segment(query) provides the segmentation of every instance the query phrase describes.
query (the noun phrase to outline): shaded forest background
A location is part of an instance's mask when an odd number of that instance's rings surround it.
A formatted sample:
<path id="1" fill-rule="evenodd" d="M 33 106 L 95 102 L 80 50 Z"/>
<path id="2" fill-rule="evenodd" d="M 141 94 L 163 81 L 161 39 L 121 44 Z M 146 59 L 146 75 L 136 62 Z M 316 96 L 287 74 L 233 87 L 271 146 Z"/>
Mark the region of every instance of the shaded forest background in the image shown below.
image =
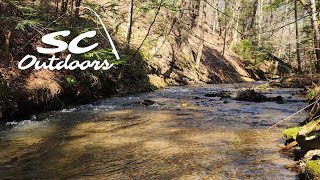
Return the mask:
<path id="1" fill-rule="evenodd" d="M 150 0 L 141 2 L 134 0 L 105 0 L 101 1 L 84 0 L 0 0 L 0 7 L 0 58 L 0 118 L 5 118 L 24 115 L 45 110 L 60 109 L 70 105 L 80 104 L 111 96 L 140 92 L 172 85 L 180 85 L 204 83 L 222 83 L 274 79 L 297 74 L 314 74 L 320 72 L 320 51 L 319 16 L 320 2 L 313 0 L 237 0 L 233 1 L 219 0 Z M 85 54 L 72 57 L 78 60 L 102 60 L 107 59 L 115 64 L 115 68 L 109 71 L 80 70 L 72 71 L 54 71 L 42 70 L 38 71 L 31 69 L 22 71 L 17 68 L 18 63 L 26 54 L 34 54 L 40 61 L 47 61 L 48 57 L 36 53 L 36 46 L 42 46 L 41 37 L 48 33 L 61 30 L 71 30 L 71 35 L 61 39 L 68 41 L 80 34 L 93 29 L 99 33 L 93 40 L 81 42 L 83 46 L 97 42 L 101 43 L 99 48 Z M 94 15 L 82 7 L 90 7 L 99 13 L 108 27 L 119 51 L 122 60 L 116 61 L 111 53 L 110 44 L 106 38 L 101 25 Z M 55 55 L 63 59 L 68 55 L 67 51 Z"/>

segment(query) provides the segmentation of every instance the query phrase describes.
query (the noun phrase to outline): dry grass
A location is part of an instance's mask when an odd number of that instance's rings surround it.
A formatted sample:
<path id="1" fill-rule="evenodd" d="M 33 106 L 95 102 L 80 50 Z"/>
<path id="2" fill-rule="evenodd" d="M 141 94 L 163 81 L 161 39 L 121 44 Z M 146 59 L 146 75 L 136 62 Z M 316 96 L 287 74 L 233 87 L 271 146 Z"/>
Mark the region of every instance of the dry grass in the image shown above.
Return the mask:
<path id="1" fill-rule="evenodd" d="M 43 70 L 42 71 L 38 71 L 32 74 L 27 80 L 26 84 L 26 88 L 31 94 L 30 100 L 32 100 L 36 102 L 36 103 L 47 102 L 51 101 L 53 99 L 58 96 L 61 92 L 61 87 L 54 79 L 54 75 L 51 71 Z"/>

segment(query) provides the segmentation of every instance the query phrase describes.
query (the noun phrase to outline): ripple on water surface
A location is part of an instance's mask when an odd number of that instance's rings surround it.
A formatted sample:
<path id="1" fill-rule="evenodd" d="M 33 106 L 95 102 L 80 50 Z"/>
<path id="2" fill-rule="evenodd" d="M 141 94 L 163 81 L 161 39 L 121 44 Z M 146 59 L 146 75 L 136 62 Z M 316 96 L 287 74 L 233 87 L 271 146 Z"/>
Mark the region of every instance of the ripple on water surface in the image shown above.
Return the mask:
<path id="1" fill-rule="evenodd" d="M 132 96 L 102 100 L 92 104 L 50 113 L 41 116 L 46 117 L 27 121 L 10 123 L 4 126 L 0 132 L 0 178 L 15 179 L 51 178 L 134 179 L 197 179 L 201 178 L 216 179 L 296 179 L 296 173 L 288 170 L 284 167 L 293 162 L 279 151 L 281 132 L 282 128 L 275 128 L 267 132 L 266 128 L 303 107 L 305 103 L 300 96 L 291 95 L 294 90 L 284 89 L 277 89 L 274 94 L 289 97 L 285 104 L 240 102 L 231 99 L 209 98 L 204 94 L 228 90 L 235 97 L 236 90 L 230 84 L 206 86 L 173 87 L 158 91 Z M 290 125 L 300 121 L 306 114 L 300 114 L 291 121 Z M 142 100 L 155 101 L 153 105 L 143 105 Z M 267 93 L 272 95 L 273 91 Z"/>

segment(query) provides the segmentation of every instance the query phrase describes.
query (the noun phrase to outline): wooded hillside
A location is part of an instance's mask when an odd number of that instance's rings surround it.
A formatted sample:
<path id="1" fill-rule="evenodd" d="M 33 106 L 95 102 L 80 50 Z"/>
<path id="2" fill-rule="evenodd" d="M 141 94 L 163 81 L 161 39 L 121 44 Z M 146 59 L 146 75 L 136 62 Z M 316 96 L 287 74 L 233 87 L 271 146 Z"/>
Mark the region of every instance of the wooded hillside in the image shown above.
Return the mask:
<path id="1" fill-rule="evenodd" d="M 81 103 L 109 96 L 149 90 L 153 88 L 159 88 L 169 85 L 208 83 L 239 82 L 283 77 L 292 73 L 318 73 L 320 69 L 320 53 L 319 16 L 320 2 L 313 0 L 308 1 L 300 0 L 291 1 L 287 0 L 235 0 L 231 1 L 219 0 L 151 0 L 147 1 L 125 0 L 110 1 L 78 0 L 0 0 L 0 41 L 0 55 L 3 59 L 0 63 L 1 83 L 0 98 L 2 116 L 8 117 L 17 113 L 32 112 L 47 109 L 58 109 L 67 105 Z M 90 45 L 93 41 L 101 43 L 99 48 L 85 54 L 72 56 L 76 60 L 102 60 L 106 58 L 116 65 L 109 71 L 80 70 L 70 71 L 66 70 L 56 71 L 30 69 L 22 71 L 16 67 L 19 62 L 26 54 L 35 54 L 39 60 L 45 62 L 49 57 L 37 53 L 36 48 L 43 45 L 40 38 L 46 34 L 63 30 L 71 30 L 71 35 L 67 37 L 60 37 L 65 41 L 70 41 L 79 34 L 95 29 L 99 34 L 88 42 L 84 40 L 81 45 Z M 117 61 L 111 51 L 110 44 L 104 33 L 100 21 L 86 7 L 93 9 L 101 16 L 108 29 L 118 49 L 121 59 Z M 64 60 L 69 52 L 65 51 L 54 55 Z M 30 103 L 34 105 L 25 106 Z"/>

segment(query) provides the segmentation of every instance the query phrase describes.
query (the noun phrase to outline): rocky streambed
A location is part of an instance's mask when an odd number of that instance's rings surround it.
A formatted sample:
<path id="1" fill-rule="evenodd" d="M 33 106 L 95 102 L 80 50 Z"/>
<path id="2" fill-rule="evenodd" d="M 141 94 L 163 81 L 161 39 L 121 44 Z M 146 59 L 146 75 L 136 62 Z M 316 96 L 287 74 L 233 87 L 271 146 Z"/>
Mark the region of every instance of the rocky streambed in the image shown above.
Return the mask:
<path id="1" fill-rule="evenodd" d="M 290 156 L 280 151 L 284 142 L 281 138 L 281 133 L 285 128 L 297 125 L 301 120 L 306 118 L 306 113 L 299 114 L 288 122 L 267 131 L 267 128 L 296 112 L 307 104 L 304 97 L 297 94 L 301 89 L 268 89 L 262 90 L 267 97 L 283 97 L 283 103 L 269 101 L 259 103 L 234 100 L 238 92 L 253 85 L 251 84 L 224 85 L 212 85 L 177 87 L 170 87 L 159 91 L 103 100 L 90 104 L 34 116 L 30 119 L 20 122 L 12 121 L 0 127 L 0 178 L 7 179 L 80 178 L 87 179 L 209 179 L 293 179 L 298 178 L 298 172 L 290 168 L 295 163 Z"/>

